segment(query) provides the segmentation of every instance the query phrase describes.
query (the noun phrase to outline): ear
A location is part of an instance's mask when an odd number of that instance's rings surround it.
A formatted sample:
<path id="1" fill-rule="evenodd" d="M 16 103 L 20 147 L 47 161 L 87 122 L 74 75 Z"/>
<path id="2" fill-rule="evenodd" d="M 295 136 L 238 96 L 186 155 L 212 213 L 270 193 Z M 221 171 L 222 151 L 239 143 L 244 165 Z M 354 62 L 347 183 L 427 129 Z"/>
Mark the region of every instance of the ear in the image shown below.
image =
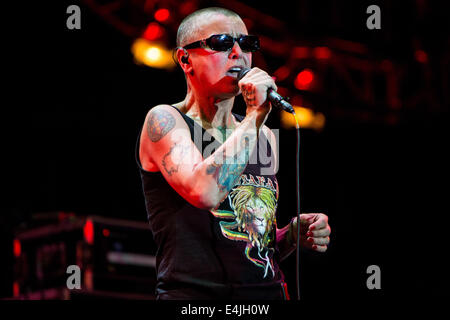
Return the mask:
<path id="1" fill-rule="evenodd" d="M 177 51 L 177 60 L 180 66 L 186 74 L 187 74 L 192 72 L 192 66 L 189 60 L 189 53 L 183 48 L 178 48 Z"/>

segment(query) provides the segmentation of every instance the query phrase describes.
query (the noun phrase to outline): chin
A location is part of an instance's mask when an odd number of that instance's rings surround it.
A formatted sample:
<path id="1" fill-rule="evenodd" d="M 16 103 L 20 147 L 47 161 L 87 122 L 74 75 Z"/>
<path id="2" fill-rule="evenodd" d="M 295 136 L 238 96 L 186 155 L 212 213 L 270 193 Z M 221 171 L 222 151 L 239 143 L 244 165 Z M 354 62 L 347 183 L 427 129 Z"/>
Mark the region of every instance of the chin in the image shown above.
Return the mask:
<path id="1" fill-rule="evenodd" d="M 239 91 L 236 92 L 222 93 L 218 95 L 220 99 L 229 99 L 235 97 L 239 94 Z"/>
<path id="2" fill-rule="evenodd" d="M 231 93 L 229 95 L 230 99 L 231 97 L 235 97 L 239 95 L 239 91 Z"/>
<path id="3" fill-rule="evenodd" d="M 230 97 L 235 97 L 240 94 L 240 90 L 239 87 L 236 86 L 236 87 L 231 90 L 230 89 L 229 96 Z"/>
<path id="4" fill-rule="evenodd" d="M 240 94 L 240 90 L 236 80 L 230 81 L 229 78 L 223 78 L 215 84 L 211 89 L 218 94 L 215 95 L 221 99 L 227 99 L 235 97 Z"/>

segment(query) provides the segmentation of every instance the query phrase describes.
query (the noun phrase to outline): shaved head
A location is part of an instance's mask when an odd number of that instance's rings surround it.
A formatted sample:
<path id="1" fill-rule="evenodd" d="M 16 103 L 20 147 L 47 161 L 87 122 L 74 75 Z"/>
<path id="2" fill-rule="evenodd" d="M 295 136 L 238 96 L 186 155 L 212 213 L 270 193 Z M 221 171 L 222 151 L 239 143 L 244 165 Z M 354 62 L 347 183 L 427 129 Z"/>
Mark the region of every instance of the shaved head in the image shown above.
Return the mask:
<path id="1" fill-rule="evenodd" d="M 198 35 L 202 25 L 209 20 L 212 16 L 217 15 L 221 15 L 235 18 L 241 21 L 243 21 L 238 14 L 230 10 L 224 8 L 216 7 L 211 7 L 196 11 L 191 14 L 184 19 L 181 23 L 178 29 L 177 36 L 177 47 L 182 47 L 194 41 L 197 40 Z"/>

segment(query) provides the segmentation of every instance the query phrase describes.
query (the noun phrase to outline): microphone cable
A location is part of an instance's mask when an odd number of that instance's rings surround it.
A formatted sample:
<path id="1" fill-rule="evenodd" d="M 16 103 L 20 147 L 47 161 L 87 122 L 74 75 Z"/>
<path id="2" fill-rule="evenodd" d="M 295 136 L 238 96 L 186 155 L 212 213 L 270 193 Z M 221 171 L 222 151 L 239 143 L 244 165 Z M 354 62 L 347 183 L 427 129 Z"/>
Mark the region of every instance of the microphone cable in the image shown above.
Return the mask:
<path id="1" fill-rule="evenodd" d="M 298 120 L 294 110 L 292 113 L 296 122 L 296 138 L 297 142 L 296 163 L 296 188 L 297 196 L 296 194 L 297 200 L 297 230 L 296 251 L 296 272 L 297 300 L 300 300 L 300 211 L 300 169 L 300 128 Z"/>
<path id="2" fill-rule="evenodd" d="M 293 115 L 296 123 L 297 141 L 296 166 L 296 176 L 297 208 L 297 230 L 296 253 L 296 272 L 297 300 L 300 300 L 300 207 L 300 141 L 300 128 L 298 120 L 294 109 L 291 104 L 287 102 L 284 98 L 279 95 L 273 90 L 269 89 L 267 94 L 270 102 L 280 109 L 290 113 Z M 239 71 L 237 77 L 238 81 L 244 77 L 251 69 L 249 68 L 243 68 Z"/>

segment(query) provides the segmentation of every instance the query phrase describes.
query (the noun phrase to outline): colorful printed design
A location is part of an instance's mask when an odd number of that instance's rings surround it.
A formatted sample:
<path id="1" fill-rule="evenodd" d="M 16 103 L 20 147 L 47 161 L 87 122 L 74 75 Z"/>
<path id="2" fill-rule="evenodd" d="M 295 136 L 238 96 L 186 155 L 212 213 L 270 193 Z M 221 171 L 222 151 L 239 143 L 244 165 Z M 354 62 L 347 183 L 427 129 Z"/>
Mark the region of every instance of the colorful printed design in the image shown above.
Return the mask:
<path id="1" fill-rule="evenodd" d="M 273 262 L 271 257 L 274 250 L 272 243 L 275 239 L 276 219 L 275 214 L 277 205 L 278 195 L 277 185 L 275 187 L 270 179 L 259 176 L 255 178 L 250 174 L 243 174 L 240 178 L 239 182 L 229 193 L 228 198 L 231 210 L 212 210 L 211 212 L 215 217 L 232 221 L 220 221 L 219 223 L 223 235 L 230 240 L 247 242 L 244 253 L 247 258 L 253 263 L 264 270 L 264 278 L 267 276 L 269 269 L 274 277 Z"/>

